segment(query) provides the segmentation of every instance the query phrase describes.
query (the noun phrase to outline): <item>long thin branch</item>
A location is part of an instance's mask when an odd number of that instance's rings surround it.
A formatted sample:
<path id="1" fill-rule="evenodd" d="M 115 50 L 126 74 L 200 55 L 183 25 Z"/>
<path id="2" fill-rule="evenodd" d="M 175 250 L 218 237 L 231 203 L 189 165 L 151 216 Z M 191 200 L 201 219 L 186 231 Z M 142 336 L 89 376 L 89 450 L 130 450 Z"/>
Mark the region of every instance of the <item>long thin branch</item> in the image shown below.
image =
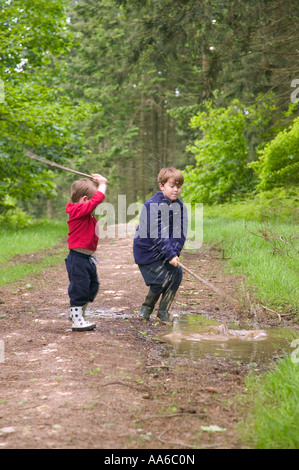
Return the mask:
<path id="1" fill-rule="evenodd" d="M 240 306 L 238 301 L 227 296 L 224 292 L 217 288 L 214 284 L 199 276 L 185 266 L 180 262 L 179 261 L 179 266 L 183 267 L 182 268 L 208 287 L 215 292 L 220 296 L 229 304 L 235 308 L 239 308 Z"/>
<path id="2" fill-rule="evenodd" d="M 163 434 L 171 429 L 164 429 L 166 430 L 162 431 L 158 437 L 159 440 L 165 444 L 178 445 L 182 446 L 184 448 L 198 449 L 202 449 L 213 448 L 222 446 L 222 443 L 208 444 L 203 447 L 199 447 L 196 445 L 190 445 L 183 442 L 166 440 L 162 439 Z"/>
<path id="3" fill-rule="evenodd" d="M 281 315 L 277 312 L 273 310 L 268 307 L 265 306 L 261 304 L 261 307 L 265 308 L 264 309 L 276 314 L 278 316 L 279 320 L 280 323 L 281 321 Z"/>

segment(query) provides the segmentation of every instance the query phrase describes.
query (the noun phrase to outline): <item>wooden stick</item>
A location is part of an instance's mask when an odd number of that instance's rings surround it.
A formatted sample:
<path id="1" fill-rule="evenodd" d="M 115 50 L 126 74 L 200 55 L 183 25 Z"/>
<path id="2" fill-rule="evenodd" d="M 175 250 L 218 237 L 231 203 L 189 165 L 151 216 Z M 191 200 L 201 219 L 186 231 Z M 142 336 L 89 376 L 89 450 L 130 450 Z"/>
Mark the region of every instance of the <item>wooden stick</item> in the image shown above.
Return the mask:
<path id="1" fill-rule="evenodd" d="M 91 175 L 80 172 L 66 167 L 58 164 L 47 159 L 39 156 L 25 149 L 24 154 L 27 156 L 32 159 L 39 161 L 48 165 L 56 167 L 63 170 L 77 174 L 83 176 L 90 178 L 94 178 Z"/>
<path id="2" fill-rule="evenodd" d="M 185 266 L 180 262 L 178 264 L 187 272 L 203 283 L 208 287 L 215 292 L 224 299 L 224 300 L 235 308 L 240 307 L 238 302 L 234 299 L 232 299 L 229 297 L 210 282 L 200 276 L 199 276 Z"/>
<path id="3" fill-rule="evenodd" d="M 280 323 L 281 321 L 281 315 L 277 312 L 271 309 L 270 308 L 263 305 L 261 305 L 262 309 L 263 307 L 264 309 L 274 313 L 278 316 L 279 320 Z"/>

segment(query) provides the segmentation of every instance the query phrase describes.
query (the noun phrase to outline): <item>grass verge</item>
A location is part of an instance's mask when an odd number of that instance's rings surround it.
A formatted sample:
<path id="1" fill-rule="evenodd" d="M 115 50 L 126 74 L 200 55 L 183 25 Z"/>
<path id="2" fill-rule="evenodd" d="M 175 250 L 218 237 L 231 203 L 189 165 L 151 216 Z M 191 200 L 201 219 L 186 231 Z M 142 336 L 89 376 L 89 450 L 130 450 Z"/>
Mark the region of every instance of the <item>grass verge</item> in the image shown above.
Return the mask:
<path id="1" fill-rule="evenodd" d="M 35 223 L 28 227 L 20 229 L 16 229 L 0 228 L 0 237 L 1 241 L 0 250 L 0 287 L 32 273 L 38 273 L 45 269 L 54 265 L 62 260 L 65 254 L 65 248 L 50 250 L 57 246 L 67 234 L 67 227 L 64 221 L 53 220 L 44 222 Z M 35 256 L 38 252 L 39 256 Z"/>
<path id="2" fill-rule="evenodd" d="M 260 301 L 273 307 L 280 312 L 284 310 L 299 315 L 299 289 L 298 276 L 299 272 L 298 263 L 299 236 L 294 222 L 295 218 L 291 217 L 287 223 L 283 217 L 269 218 L 266 222 L 259 217 L 255 217 L 253 205 L 248 206 L 245 201 L 243 206 L 236 206 L 240 212 L 227 212 L 230 207 L 216 207 L 204 209 L 203 230 L 203 240 L 205 244 L 221 246 L 223 257 L 227 258 L 227 268 L 232 272 L 246 276 L 247 281 Z M 240 435 L 245 445 L 251 448 L 266 449 L 299 449 L 298 427 L 299 415 L 299 351 L 298 346 L 299 340 L 296 340 L 294 353 L 280 361 L 272 371 L 259 375 L 251 375 L 246 380 L 247 394 L 240 397 L 241 407 L 245 418 L 239 425 Z M 237 217 L 245 212 L 251 209 L 250 217 Z"/>
<path id="3" fill-rule="evenodd" d="M 242 401 L 246 408 L 246 418 L 243 422 L 239 424 L 241 436 L 244 442 L 255 448 L 262 449 L 299 449 L 299 443 L 298 427 L 299 417 L 299 363 L 297 358 L 291 356 L 280 361 L 276 369 L 261 376 L 249 376 L 246 380 L 246 385 L 248 390 L 248 394 L 246 398 L 242 397 Z"/>
<path id="4" fill-rule="evenodd" d="M 241 219 L 233 220 L 223 217 L 203 217 L 203 239 L 204 243 L 221 246 L 224 257 L 227 258 L 227 268 L 232 272 L 245 275 L 248 284 L 254 287 L 255 295 L 263 302 L 281 311 L 299 314 L 299 285 L 298 281 L 299 271 L 299 238 L 294 225 L 283 223 L 272 223 L 262 224 L 256 221 L 246 222 Z"/>

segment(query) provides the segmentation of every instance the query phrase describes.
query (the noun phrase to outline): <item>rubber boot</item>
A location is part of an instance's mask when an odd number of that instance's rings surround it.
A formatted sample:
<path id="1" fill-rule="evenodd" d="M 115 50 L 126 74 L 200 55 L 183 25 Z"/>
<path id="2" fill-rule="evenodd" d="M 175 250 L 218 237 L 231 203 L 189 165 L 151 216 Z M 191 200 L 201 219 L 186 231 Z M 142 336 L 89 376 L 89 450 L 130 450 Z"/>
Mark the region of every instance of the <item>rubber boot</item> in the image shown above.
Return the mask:
<path id="1" fill-rule="evenodd" d="M 140 312 L 138 315 L 140 318 L 148 320 L 150 319 L 150 316 L 160 295 L 161 294 L 156 294 L 151 291 L 151 289 L 149 289 L 149 291 L 144 302 L 141 307 Z"/>
<path id="2" fill-rule="evenodd" d="M 93 324 L 86 321 L 83 316 L 83 311 L 84 307 L 82 306 L 78 306 L 80 307 L 71 307 L 72 327 L 72 331 L 88 331 L 93 330 L 96 326 L 96 324 Z"/>
<path id="3" fill-rule="evenodd" d="M 163 292 L 161 299 L 157 316 L 157 319 L 163 322 L 172 322 L 172 321 L 169 316 L 169 310 L 172 303 L 174 299 L 176 292 L 175 290 L 170 290 L 170 289 Z"/>
<path id="4" fill-rule="evenodd" d="M 81 308 L 83 308 L 82 313 L 84 320 L 86 317 L 86 310 L 88 303 L 87 303 Z M 72 308 L 69 316 L 69 318 L 72 322 Z"/>
<path id="5" fill-rule="evenodd" d="M 86 303 L 83 307 L 82 313 L 84 320 L 86 317 L 86 311 L 88 303 Z"/>

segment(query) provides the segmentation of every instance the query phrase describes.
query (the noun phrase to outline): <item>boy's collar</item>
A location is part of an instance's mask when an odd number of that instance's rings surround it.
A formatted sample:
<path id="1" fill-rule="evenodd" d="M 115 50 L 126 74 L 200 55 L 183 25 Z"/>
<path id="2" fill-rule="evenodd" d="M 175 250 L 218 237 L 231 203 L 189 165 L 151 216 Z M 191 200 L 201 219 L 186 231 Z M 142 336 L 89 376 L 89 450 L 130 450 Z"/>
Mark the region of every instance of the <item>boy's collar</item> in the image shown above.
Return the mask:
<path id="1" fill-rule="evenodd" d="M 172 201 L 165 196 L 162 191 L 160 191 L 156 194 L 158 194 L 163 202 L 165 202 L 169 205 L 170 205 L 174 202 L 176 202 L 179 200 L 177 199 L 174 201 Z"/>

